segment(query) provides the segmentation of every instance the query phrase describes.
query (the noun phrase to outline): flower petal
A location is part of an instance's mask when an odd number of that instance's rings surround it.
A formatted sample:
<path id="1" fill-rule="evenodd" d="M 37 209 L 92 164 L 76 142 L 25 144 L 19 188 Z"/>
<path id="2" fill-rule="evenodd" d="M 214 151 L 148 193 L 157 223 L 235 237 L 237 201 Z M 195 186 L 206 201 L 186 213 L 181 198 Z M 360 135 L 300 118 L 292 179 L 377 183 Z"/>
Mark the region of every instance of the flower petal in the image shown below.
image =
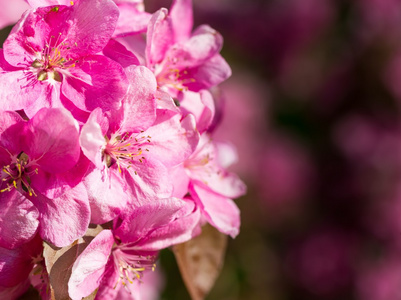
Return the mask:
<path id="1" fill-rule="evenodd" d="M 240 222 L 240 212 L 238 208 L 234 202 L 230 199 L 205 189 L 195 184 L 190 184 L 190 191 L 191 195 L 195 201 L 200 207 L 207 221 L 221 232 L 225 234 L 229 234 L 233 238 L 237 236 L 239 232 Z"/>
<path id="2" fill-rule="evenodd" d="M 79 130 L 77 122 L 73 118 L 71 113 L 64 109 L 41 109 L 27 124 L 28 133 L 26 145 L 26 150 L 24 150 L 31 159 L 36 159 L 42 170 L 52 173 L 66 172 L 76 164 L 80 156 L 79 135 Z"/>
<path id="3" fill-rule="evenodd" d="M 129 197 L 125 191 L 125 187 L 126 183 L 122 180 L 121 176 L 117 175 L 116 172 L 108 172 L 107 179 L 101 170 L 95 168 L 83 179 L 88 193 L 91 211 L 91 223 L 102 224 L 112 220 L 122 212 L 128 201 Z"/>
<path id="4" fill-rule="evenodd" d="M 133 66 L 126 69 L 127 76 L 130 83 L 129 90 L 123 101 L 124 119 L 121 127 L 121 131 L 129 131 L 138 132 L 146 129 L 153 124 L 156 118 L 156 103 L 155 96 L 157 85 L 156 79 L 154 75 L 150 70 L 143 66 L 139 66 L 135 67 Z"/>
<path id="5" fill-rule="evenodd" d="M 115 223 L 115 235 L 119 237 L 123 243 L 136 243 L 135 247 L 144 251 L 156 251 L 167 247 L 173 244 L 183 242 L 191 238 L 194 226 L 198 224 L 200 214 L 191 216 L 195 208 L 193 202 L 186 202 L 177 198 L 164 199 L 156 200 L 134 208 L 130 214 L 125 216 L 125 218 L 120 222 Z"/>
<path id="6" fill-rule="evenodd" d="M 8 248 L 10 249 L 18 247 L 32 239 L 36 232 L 39 225 L 39 212 L 35 206 L 15 189 L 9 192 L 7 191 L 0 193 L 0 247 Z"/>
<path id="7" fill-rule="evenodd" d="M 206 90 L 202 90 L 198 93 L 187 91 L 179 94 L 180 108 L 185 114 L 192 113 L 195 117 L 198 131 L 201 133 L 207 130 L 212 122 L 214 117 L 215 111 L 214 101 L 212 96 L 210 92 Z"/>
<path id="8" fill-rule="evenodd" d="M 169 48 L 174 42 L 173 28 L 172 27 L 171 18 L 168 17 L 168 13 L 167 9 L 163 8 L 153 14 L 149 22 L 147 34 L 146 53 L 147 66 L 151 67 L 160 62 L 164 59 L 166 53 Z"/>
<path id="9" fill-rule="evenodd" d="M 196 129 L 195 118 L 191 115 L 187 115 L 184 119 L 180 120 L 181 116 L 170 111 L 164 111 L 159 113 L 158 117 L 154 125 L 145 131 L 143 135 L 151 137 L 151 143 L 147 147 L 149 150 L 150 155 L 160 161 L 168 167 L 175 166 L 182 162 L 192 154 L 198 143 L 199 139 L 199 134 Z"/>
<path id="10" fill-rule="evenodd" d="M 192 0 L 174 0 L 170 10 L 170 14 L 174 31 L 175 42 L 180 42 L 180 41 L 188 39 L 191 33 L 193 25 L 193 17 Z"/>
<path id="11" fill-rule="evenodd" d="M 103 275 L 104 275 L 114 241 L 113 235 L 110 230 L 103 230 L 94 238 L 77 259 L 73 265 L 70 279 L 68 283 L 68 288 L 69 296 L 74 300 L 79 300 L 89 295 L 98 287 Z"/>
<path id="12" fill-rule="evenodd" d="M 105 56 L 99 55 L 89 55 L 77 62 L 75 67 L 63 72 L 64 79 L 61 86 L 61 90 L 64 96 L 68 99 L 81 110 L 91 111 L 98 107 L 105 111 L 119 108 L 122 100 L 127 91 L 128 86 L 128 82 L 122 66 L 116 62 Z"/>
<path id="13" fill-rule="evenodd" d="M 85 233 L 89 224 L 90 218 L 90 210 L 88 198 L 85 187 L 81 183 L 74 188 L 65 193 L 60 197 L 53 199 L 49 199 L 39 194 L 35 197 L 31 198 L 40 213 L 40 224 L 39 231 L 42 238 L 47 241 L 58 247 L 64 247 L 69 245 L 75 240 L 83 236 Z"/>

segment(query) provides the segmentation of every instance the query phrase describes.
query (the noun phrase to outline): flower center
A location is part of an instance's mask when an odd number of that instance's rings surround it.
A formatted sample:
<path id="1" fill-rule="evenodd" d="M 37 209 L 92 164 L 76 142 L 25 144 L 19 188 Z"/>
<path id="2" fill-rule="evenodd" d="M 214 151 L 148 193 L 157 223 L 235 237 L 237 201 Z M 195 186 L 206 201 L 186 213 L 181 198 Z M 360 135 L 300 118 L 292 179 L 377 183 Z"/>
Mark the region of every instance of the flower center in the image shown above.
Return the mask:
<path id="1" fill-rule="evenodd" d="M 29 193 L 29 196 L 36 195 L 34 191 L 30 185 L 31 183 L 31 176 L 38 173 L 38 169 L 33 166 L 37 164 L 35 164 L 29 159 L 28 155 L 22 152 L 17 156 L 13 156 L 10 164 L 3 167 L 1 171 L 1 179 L 3 184 L 4 182 L 7 186 L 0 190 L 0 192 L 10 191 L 15 188 L 16 189 Z"/>
<path id="2" fill-rule="evenodd" d="M 186 91 L 189 89 L 184 85 L 195 82 L 195 78 L 190 78 L 187 70 L 180 70 L 171 66 L 156 66 L 156 70 L 155 73 L 157 81 L 159 87 L 181 91 Z"/>
<path id="3" fill-rule="evenodd" d="M 61 33 L 60 33 L 56 40 L 55 36 L 51 36 L 50 40 L 40 54 L 40 57 L 34 60 L 31 65 L 33 69 L 37 76 L 37 80 L 42 81 L 50 79 L 60 82 L 62 81 L 61 74 L 57 69 L 65 69 L 75 67 L 75 64 L 79 61 L 75 61 L 71 58 L 67 58 L 68 54 L 72 46 L 66 41 L 60 41 Z M 76 44 L 73 46 L 77 46 Z"/>
<path id="4" fill-rule="evenodd" d="M 142 135 L 143 132 L 138 134 L 132 134 L 126 133 L 122 135 L 115 133 L 110 139 L 104 150 L 103 155 L 103 160 L 109 168 L 116 163 L 118 167 L 120 174 L 121 172 L 121 166 L 128 169 L 132 166 L 132 164 L 138 161 L 142 164 L 145 159 L 144 153 L 150 151 L 145 147 L 151 143 L 151 137 Z M 135 170 L 135 174 L 137 174 Z"/>
<path id="5" fill-rule="evenodd" d="M 155 262 L 156 258 L 156 252 L 150 252 L 149 255 L 144 255 L 140 254 L 136 251 L 126 245 L 122 245 L 116 247 L 113 251 L 113 255 L 115 267 L 119 275 L 119 278 L 116 285 L 120 282 L 125 286 L 129 283 L 133 284 L 132 283 L 136 280 L 141 280 L 144 270 L 150 270 L 154 271 L 156 266 Z"/>

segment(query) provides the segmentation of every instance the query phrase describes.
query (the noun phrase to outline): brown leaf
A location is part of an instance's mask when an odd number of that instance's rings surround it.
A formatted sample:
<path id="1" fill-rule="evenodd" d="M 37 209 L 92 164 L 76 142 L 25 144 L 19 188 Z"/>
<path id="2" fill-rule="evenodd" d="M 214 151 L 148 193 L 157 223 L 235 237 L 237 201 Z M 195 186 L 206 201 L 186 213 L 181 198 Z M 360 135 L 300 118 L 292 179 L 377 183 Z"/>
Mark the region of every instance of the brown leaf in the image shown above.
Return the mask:
<path id="1" fill-rule="evenodd" d="M 202 228 L 202 234 L 185 243 L 173 246 L 173 249 L 180 271 L 186 286 L 193 300 L 201 300 L 205 298 L 213 286 L 219 274 L 223 264 L 227 241 L 227 236 L 219 232 L 214 227 L 207 225 Z"/>
<path id="2" fill-rule="evenodd" d="M 82 300 L 94 300 L 96 296 L 98 289 L 96 289 L 96 290 L 89 295 L 89 296 L 82 298 Z"/>
<path id="3" fill-rule="evenodd" d="M 49 275 L 49 279 L 51 295 L 51 300 L 70 300 L 68 293 L 68 282 L 71 275 L 72 267 L 76 259 L 82 252 L 90 242 L 102 229 L 102 227 L 98 226 L 97 227 L 89 228 L 84 236 L 67 247 L 59 248 L 56 247 L 44 242 L 44 247 L 43 256 L 45 260 L 46 268 Z M 93 299 L 95 295 L 91 295 L 87 297 L 87 300 Z"/>

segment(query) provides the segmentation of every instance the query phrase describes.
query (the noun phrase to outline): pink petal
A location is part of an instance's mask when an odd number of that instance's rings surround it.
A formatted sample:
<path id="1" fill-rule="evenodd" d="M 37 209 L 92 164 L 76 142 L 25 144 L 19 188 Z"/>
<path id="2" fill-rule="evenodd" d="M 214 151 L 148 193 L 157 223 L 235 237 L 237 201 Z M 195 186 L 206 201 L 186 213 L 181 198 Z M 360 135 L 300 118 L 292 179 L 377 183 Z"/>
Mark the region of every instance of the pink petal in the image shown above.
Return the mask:
<path id="1" fill-rule="evenodd" d="M 165 55 L 165 61 L 168 65 L 168 67 L 176 68 L 180 70 L 186 68 L 193 68 L 199 66 L 220 52 L 223 42 L 222 36 L 217 31 L 206 25 L 202 25 L 194 32 L 190 39 L 177 44 L 170 48 Z M 170 67 L 170 61 L 173 62 Z"/>
<path id="2" fill-rule="evenodd" d="M 11 249 L 20 246 L 33 238 L 39 225 L 39 213 L 36 207 L 26 198 L 14 189 L 9 192 L 7 191 L 0 193 L 0 247 L 8 248 Z"/>
<path id="3" fill-rule="evenodd" d="M 139 59 L 140 65 L 146 65 L 145 53 L 146 45 L 146 39 L 144 35 L 142 34 L 134 34 L 136 35 L 131 35 L 123 37 L 116 38 L 118 42 L 119 42 L 123 45 Z"/>
<path id="4" fill-rule="evenodd" d="M 10 127 L 15 124 L 20 123 L 24 123 L 25 122 L 22 118 L 17 112 L 9 111 L 0 111 L 0 135 L 1 135 Z M 7 140 L 2 140 L 1 143 L 3 145 L 7 145 L 10 140 L 11 136 L 4 136 L 3 139 L 9 139 Z M 4 147 L 8 148 L 7 146 Z"/>
<path id="5" fill-rule="evenodd" d="M 219 142 L 215 141 L 214 145 L 217 153 L 217 160 L 219 163 L 223 168 L 227 168 L 232 165 L 238 162 L 238 154 L 236 149 L 235 146 L 230 143 L 224 142 Z"/>
<path id="6" fill-rule="evenodd" d="M 195 176 L 191 176 L 192 181 L 198 185 L 203 186 L 204 189 L 208 189 L 222 196 L 229 198 L 236 198 L 242 196 L 246 193 L 246 185 L 236 174 L 228 172 L 224 169 L 220 169 L 219 171 L 206 174 L 206 170 L 202 177 L 195 178 Z"/>
<path id="7" fill-rule="evenodd" d="M 212 122 L 214 117 L 215 111 L 214 101 L 212 96 L 208 90 L 202 90 L 198 93 L 188 91 L 181 93 L 179 98 L 180 104 L 180 109 L 186 114 L 190 113 L 195 116 L 198 131 L 201 133 L 207 130 Z"/>
<path id="8" fill-rule="evenodd" d="M 128 2 L 117 3 L 120 13 L 115 32 L 114 31 L 114 36 L 122 36 L 126 34 L 134 34 L 144 32 L 147 30 L 147 26 L 151 18 L 151 14 L 145 12 L 138 9 L 138 3 L 133 3 L 126 1 Z"/>
<path id="9" fill-rule="evenodd" d="M 4 55 L 5 58 L 8 63 L 13 66 L 26 68 L 30 66 L 35 59 L 36 52 L 40 52 L 45 47 L 48 36 L 50 33 L 51 29 L 41 14 L 42 11 L 38 13 L 31 9 L 26 11 L 18 22 L 13 28 L 3 45 Z"/>
<path id="10" fill-rule="evenodd" d="M 153 14 L 148 26 L 147 36 L 146 51 L 147 66 L 153 66 L 163 60 L 168 49 L 174 42 L 174 38 L 172 25 L 171 20 L 168 16 L 168 10 L 163 8 Z"/>
<path id="11" fill-rule="evenodd" d="M 216 149 L 215 144 L 211 141 L 209 136 L 203 133 L 198 147 L 189 160 L 184 163 L 187 168 L 187 171 L 192 182 L 196 182 L 197 185 L 203 186 L 204 189 L 208 189 L 227 198 L 236 198 L 245 194 L 246 192 L 246 186 L 239 178 L 236 174 L 228 172 L 228 171 L 221 167 L 219 160 L 219 154 Z"/>
<path id="12" fill-rule="evenodd" d="M 180 164 L 170 169 L 169 171 L 170 177 L 175 179 L 173 181 L 174 189 L 173 196 L 179 198 L 183 198 L 188 192 L 189 178 L 183 165 L 184 164 Z"/>
<path id="13" fill-rule="evenodd" d="M 75 186 L 80 183 L 83 177 L 86 173 L 88 169 L 90 162 L 81 152 L 79 159 L 75 165 L 67 171 L 63 173 L 50 174 L 46 172 L 40 171 L 38 173 L 31 177 L 31 186 L 33 187 L 34 191 L 39 193 L 48 198 L 53 199 L 60 197 L 62 194 Z"/>
<path id="14" fill-rule="evenodd" d="M 74 188 L 66 192 L 58 198 L 53 199 L 49 199 L 39 194 L 37 197 L 33 197 L 31 198 L 40 213 L 40 224 L 39 231 L 42 238 L 47 241 L 58 247 L 64 247 L 69 245 L 74 241 L 84 235 L 89 224 L 90 218 L 90 210 L 88 198 L 84 185 L 80 184 Z"/>
<path id="15" fill-rule="evenodd" d="M 167 168 L 160 162 L 149 157 L 149 158 L 143 161 L 143 163 L 136 162 L 132 164 L 130 169 L 122 171 L 122 175 L 125 180 L 128 191 L 131 195 L 130 199 L 131 205 L 137 206 L 159 198 L 167 198 L 171 196 L 173 188 L 170 177 L 169 177 Z M 110 171 L 119 172 L 117 168 L 110 168 Z"/>
<path id="16" fill-rule="evenodd" d="M 156 99 L 157 109 L 161 109 L 168 110 L 172 111 L 176 113 L 180 113 L 180 111 L 179 109 L 174 102 L 173 98 L 166 92 L 162 91 L 163 90 L 158 89 L 155 95 L 156 97 Z"/>
<path id="17" fill-rule="evenodd" d="M 53 86 L 46 82 L 37 80 L 36 76 L 23 69 L 19 69 L 11 66 L 5 60 L 3 54 L 3 50 L 0 49 L 0 98 L 4 100 L 0 102 L 0 109 L 5 110 L 13 110 L 28 109 L 30 117 L 38 110 L 38 106 L 44 106 L 48 107 L 52 104 L 60 107 L 60 102 L 52 97 Z"/>
<path id="18" fill-rule="evenodd" d="M 196 129 L 195 121 L 193 115 L 188 115 L 182 120 L 180 120 L 181 116 L 170 111 L 164 111 L 159 113 L 158 117 L 154 125 L 145 131 L 143 135 L 151 137 L 151 143 L 147 146 L 150 155 L 169 167 L 177 165 L 185 160 L 192 154 L 198 143 L 199 138 L 199 134 Z"/>
<path id="19" fill-rule="evenodd" d="M 7 1 L 9 0 L 3 0 L 2 2 L 1 0 L 2 9 L 0 12 L 0 28 L 4 28 L 5 27 L 16 23 L 23 13 L 25 11 L 30 8 L 29 7 L 29 6 L 25 1 L 21 0 Z"/>
<path id="20" fill-rule="evenodd" d="M 138 242 L 135 246 L 136 247 L 147 251 L 163 249 L 167 247 L 188 241 L 200 233 L 200 228 L 199 224 L 200 220 L 200 211 L 192 200 L 185 200 L 185 206 L 176 214 L 176 218 L 172 221 L 152 231 L 143 239 Z"/>
<path id="21" fill-rule="evenodd" d="M 205 189 L 195 184 L 191 184 L 190 189 L 191 195 L 195 201 L 200 207 L 207 221 L 221 232 L 229 235 L 234 238 L 238 235 L 239 231 L 240 223 L 240 212 L 238 208 L 232 200 Z"/>
<path id="22" fill-rule="evenodd" d="M 91 111 L 98 107 L 105 111 L 119 108 L 122 100 L 127 91 L 128 86 L 128 82 L 122 66 L 107 57 L 100 55 L 89 55 L 79 61 L 74 68 L 69 69 L 69 73 L 63 71 L 64 79 L 61 88 L 63 94 L 81 110 Z"/>
<path id="23" fill-rule="evenodd" d="M 138 132 L 146 129 L 153 124 L 156 118 L 156 103 L 155 96 L 157 85 L 156 79 L 154 75 L 150 70 L 143 66 L 136 66 L 138 67 L 131 66 L 126 69 L 126 73 L 130 84 L 129 90 L 123 101 L 124 119 L 121 127 L 121 131 L 129 131 Z"/>
<path id="24" fill-rule="evenodd" d="M 97 168 L 101 170 L 105 167 L 102 156 L 102 152 L 107 143 L 104 136 L 105 134 L 102 130 L 101 126 L 98 121 L 102 122 L 101 119 L 105 119 L 107 121 L 100 109 L 95 109 L 91 114 L 87 122 L 82 127 L 80 137 L 79 139 L 82 150 L 85 155 Z"/>
<path id="25" fill-rule="evenodd" d="M 104 175 L 100 169 L 94 169 L 83 179 L 87 190 L 90 203 L 91 213 L 91 223 L 100 224 L 110 221 L 119 215 L 124 209 L 128 201 L 129 197 L 125 191 L 125 187 L 126 183 L 122 180 L 121 176 L 117 176 L 115 172 L 108 172 L 107 176 Z"/>
<path id="26" fill-rule="evenodd" d="M 190 69 L 188 71 L 187 77 L 193 79 L 191 82 L 186 83 L 185 86 L 187 86 L 189 90 L 194 91 L 198 91 L 202 89 L 208 89 L 221 83 L 225 80 L 231 76 L 231 68 L 221 55 L 217 54 L 206 61 L 200 66 L 196 68 Z"/>
<path id="27" fill-rule="evenodd" d="M 119 11 L 115 3 L 110 0 L 81 0 L 72 6 L 72 12 L 69 18 L 72 22 L 68 32 L 67 39 L 72 45 L 76 43 L 77 47 L 73 51 L 79 56 L 84 56 L 90 54 L 95 54 L 101 51 L 106 46 L 114 31 L 119 15 Z M 108 69 L 104 67 L 103 71 Z"/>
<path id="28" fill-rule="evenodd" d="M 71 5 L 71 0 L 26 0 L 32 8 L 36 8 L 40 7 L 58 5 L 64 5 L 68 6 Z"/>
<path id="29" fill-rule="evenodd" d="M 94 238 L 77 259 L 73 265 L 70 279 L 68 283 L 68 288 L 69 296 L 74 300 L 79 300 L 89 295 L 98 287 L 106 268 L 114 241 L 113 235 L 110 230 L 103 230 Z"/>
<path id="30" fill-rule="evenodd" d="M 193 17 L 192 0 L 174 0 L 170 10 L 170 14 L 174 31 L 175 42 L 180 42 L 180 41 L 188 39 L 191 33 L 193 25 Z"/>
<path id="31" fill-rule="evenodd" d="M 27 127 L 30 133 L 28 145 L 29 145 L 25 151 L 31 159 L 37 159 L 41 169 L 48 172 L 53 173 L 63 172 L 67 171 L 77 163 L 80 153 L 80 148 L 78 139 L 79 135 L 79 130 L 77 122 L 73 118 L 71 113 L 64 109 L 42 109 L 27 123 Z"/>
<path id="32" fill-rule="evenodd" d="M 124 243 L 133 243 L 145 238 L 152 232 L 160 227 L 166 226 L 176 218 L 178 211 L 182 209 L 185 203 L 181 200 L 176 198 L 164 199 L 156 200 L 134 208 L 130 214 L 125 216 L 123 220 L 114 231 L 115 235 Z M 160 250 L 161 248 L 157 249 L 147 249 L 150 250 Z"/>
<path id="33" fill-rule="evenodd" d="M 123 67 L 125 68 L 131 65 L 139 65 L 140 63 L 137 57 L 131 52 L 126 49 L 126 47 L 117 41 L 113 39 L 110 39 L 108 43 L 104 49 L 103 50 L 103 54 L 108 57 L 117 62 Z"/>

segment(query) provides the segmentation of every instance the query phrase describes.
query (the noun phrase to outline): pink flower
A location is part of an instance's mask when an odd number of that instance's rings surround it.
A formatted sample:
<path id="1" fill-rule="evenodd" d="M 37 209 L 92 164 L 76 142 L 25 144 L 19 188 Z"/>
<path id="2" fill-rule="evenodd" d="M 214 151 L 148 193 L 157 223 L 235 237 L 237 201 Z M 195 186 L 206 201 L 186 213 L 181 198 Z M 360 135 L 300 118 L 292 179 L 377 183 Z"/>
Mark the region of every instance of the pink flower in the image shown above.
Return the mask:
<path id="1" fill-rule="evenodd" d="M 104 230 L 93 240 L 77 259 L 73 266 L 71 277 L 68 284 L 70 297 L 74 300 L 87 296 L 98 287 L 97 297 L 103 299 L 116 299 L 119 290 L 122 286 L 130 284 L 139 279 L 144 271 L 153 269 L 158 250 L 165 248 L 174 244 L 185 242 L 199 232 L 199 212 L 192 201 L 184 201 L 174 198 L 161 199 L 136 208 L 124 219 L 114 222 L 114 237 L 112 231 Z"/>
<path id="2" fill-rule="evenodd" d="M 191 34 L 193 22 L 191 0 L 178 0 L 173 2 L 170 13 L 165 9 L 161 9 L 153 15 L 148 26 L 146 50 L 146 65 L 155 72 L 159 87 L 168 92 L 174 97 L 182 90 L 198 91 L 202 89 L 207 89 L 220 83 L 226 79 L 231 75 L 231 70 L 228 65 L 219 53 L 222 47 L 223 40 L 220 34 L 206 24 L 199 27 Z"/>
<path id="3" fill-rule="evenodd" d="M 231 69 L 219 53 L 222 47 L 223 40 L 220 34 L 207 25 L 199 26 L 192 34 L 193 17 L 191 0 L 174 0 L 170 12 L 163 8 L 152 15 L 147 28 L 146 45 L 141 36 L 137 34 L 120 40 L 132 50 L 143 63 L 154 72 L 160 89 L 175 97 L 182 91 L 188 90 L 197 92 L 217 85 L 226 79 L 231 75 Z"/>
<path id="4" fill-rule="evenodd" d="M 87 112 L 99 107 L 105 110 L 118 109 L 127 89 L 127 81 L 122 67 L 114 61 L 102 55 L 97 54 L 106 46 L 114 30 L 118 15 L 118 9 L 112 0 L 88 0 L 79 2 L 72 6 L 57 6 L 41 7 L 27 11 L 12 31 L 5 42 L 0 57 L 0 96 L 3 100 L 0 105 L 1 109 L 8 110 L 16 110 L 23 109 L 30 118 L 42 107 L 66 107 L 76 115 L 81 111 Z"/>
<path id="5" fill-rule="evenodd" d="M 122 109 L 116 113 L 110 114 L 109 118 L 98 109 L 93 111 L 87 123 L 83 126 L 80 139 L 83 152 L 95 165 L 84 181 L 89 193 L 92 211 L 92 222 L 101 223 L 109 221 L 118 215 L 127 202 L 133 203 L 147 201 L 154 199 L 171 197 L 172 185 L 167 168 L 179 164 L 191 154 L 197 143 L 198 137 L 193 118 L 189 116 L 181 121 L 181 116 L 167 111 L 161 111 L 156 115 L 156 106 L 154 96 L 156 89 L 156 83 L 153 75 L 146 67 L 127 67 L 127 73 L 131 84 L 128 94 L 124 99 Z"/>
<path id="6" fill-rule="evenodd" d="M 246 186 L 235 174 L 228 172 L 225 168 L 232 162 L 234 157 L 232 150 L 228 145 L 213 143 L 208 134 L 203 134 L 197 148 L 194 152 L 183 164 L 173 169 L 175 179 L 175 189 L 174 196 L 181 197 L 189 191 L 193 199 L 199 206 L 205 219 L 212 225 L 223 233 L 228 234 L 234 237 L 239 233 L 240 219 L 239 210 L 232 199 L 245 194 L 246 190 Z"/>
<path id="7" fill-rule="evenodd" d="M 86 170 L 86 164 L 80 162 L 80 150 L 78 138 L 78 125 L 69 112 L 62 109 L 47 109 L 43 108 L 31 120 L 25 121 L 15 112 L 0 112 L 1 117 L 0 132 L 0 164 L 2 168 L 0 188 L 0 247 L 15 248 L 31 239 L 38 229 L 43 238 L 58 246 L 66 246 L 85 232 L 89 222 L 89 205 L 85 191 L 79 183 Z"/>

